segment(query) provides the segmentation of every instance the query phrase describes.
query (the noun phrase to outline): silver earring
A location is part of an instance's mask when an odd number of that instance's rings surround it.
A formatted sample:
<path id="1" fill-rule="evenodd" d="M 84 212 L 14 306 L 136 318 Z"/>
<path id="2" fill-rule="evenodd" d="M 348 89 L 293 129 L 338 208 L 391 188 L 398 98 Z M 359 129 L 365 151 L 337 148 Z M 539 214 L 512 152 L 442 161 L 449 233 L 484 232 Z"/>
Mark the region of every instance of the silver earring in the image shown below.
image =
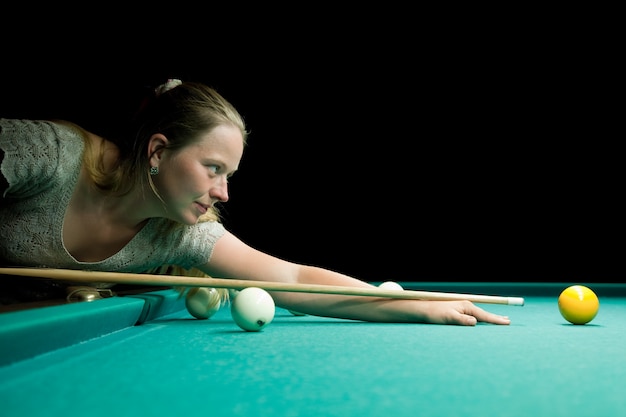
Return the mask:
<path id="1" fill-rule="evenodd" d="M 151 176 L 154 176 L 158 174 L 159 173 L 159 169 L 158 166 L 152 166 L 149 171 Z"/>

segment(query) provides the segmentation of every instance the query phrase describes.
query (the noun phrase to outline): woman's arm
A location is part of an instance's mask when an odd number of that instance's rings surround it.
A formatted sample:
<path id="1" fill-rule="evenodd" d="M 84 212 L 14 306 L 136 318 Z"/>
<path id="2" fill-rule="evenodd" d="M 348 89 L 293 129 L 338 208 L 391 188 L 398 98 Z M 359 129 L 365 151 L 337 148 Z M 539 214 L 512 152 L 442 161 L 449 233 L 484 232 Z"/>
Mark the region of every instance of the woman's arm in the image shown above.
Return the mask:
<path id="1" fill-rule="evenodd" d="M 426 301 L 323 294 L 284 292 L 271 292 L 277 306 L 312 315 L 378 322 L 402 322 L 467 325 L 475 325 L 478 321 L 496 324 L 510 324 L 509 318 L 487 312 L 468 301 Z M 227 231 L 216 244 L 209 264 L 199 268 L 215 278 L 229 278 L 309 284 L 317 284 L 360 287 L 374 287 L 370 284 L 340 273 L 318 267 L 298 264 L 280 259 L 257 250 L 247 245 Z"/>

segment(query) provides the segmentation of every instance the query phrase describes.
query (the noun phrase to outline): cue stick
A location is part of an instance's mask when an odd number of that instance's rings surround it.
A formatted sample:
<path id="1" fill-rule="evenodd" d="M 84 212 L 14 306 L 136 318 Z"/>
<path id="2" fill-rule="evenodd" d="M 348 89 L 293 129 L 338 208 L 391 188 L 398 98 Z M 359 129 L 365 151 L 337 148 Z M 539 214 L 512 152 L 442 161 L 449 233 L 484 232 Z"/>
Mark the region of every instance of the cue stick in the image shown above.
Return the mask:
<path id="1" fill-rule="evenodd" d="M 249 287 L 257 287 L 268 291 L 313 293 L 405 299 L 426 300 L 467 300 L 477 303 L 500 304 L 520 306 L 524 306 L 524 299 L 520 297 L 512 297 L 472 294 L 465 294 L 442 292 L 369 288 L 312 284 L 297 284 L 250 280 L 192 277 L 182 276 L 111 272 L 47 268 L 10 267 L 0 267 L 0 274 L 24 276 L 84 283 L 104 282 L 118 284 L 193 287 L 204 287 L 223 288 L 239 290 Z"/>

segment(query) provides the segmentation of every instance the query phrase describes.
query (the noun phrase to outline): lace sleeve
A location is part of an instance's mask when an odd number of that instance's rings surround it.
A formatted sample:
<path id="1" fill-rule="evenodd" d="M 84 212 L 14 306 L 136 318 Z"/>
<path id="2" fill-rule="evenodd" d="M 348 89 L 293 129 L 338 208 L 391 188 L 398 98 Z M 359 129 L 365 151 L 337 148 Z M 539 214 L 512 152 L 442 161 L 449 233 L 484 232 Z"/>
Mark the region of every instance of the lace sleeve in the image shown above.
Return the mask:
<path id="1" fill-rule="evenodd" d="M 0 171 L 10 186 L 5 192 L 5 197 L 24 198 L 35 194 L 55 185 L 60 170 L 65 170 L 64 165 L 59 163 L 64 149 L 73 148 L 74 151 L 82 151 L 83 143 L 79 135 L 67 127 L 46 121 L 7 119 L 0 119 L 0 148 L 4 153 Z"/>

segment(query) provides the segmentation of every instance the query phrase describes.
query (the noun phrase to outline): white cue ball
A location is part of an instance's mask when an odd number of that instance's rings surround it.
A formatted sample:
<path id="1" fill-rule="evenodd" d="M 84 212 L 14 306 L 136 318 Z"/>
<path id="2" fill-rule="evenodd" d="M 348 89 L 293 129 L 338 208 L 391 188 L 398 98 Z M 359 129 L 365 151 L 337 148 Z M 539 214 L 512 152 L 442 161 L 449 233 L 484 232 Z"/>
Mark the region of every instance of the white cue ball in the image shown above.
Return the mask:
<path id="1" fill-rule="evenodd" d="M 379 288 L 387 289 L 400 290 L 404 290 L 402 286 L 399 284 L 395 282 L 391 281 L 387 281 L 382 283 L 379 285 Z"/>
<path id="2" fill-rule="evenodd" d="M 198 319 L 208 319 L 218 311 L 220 307 L 220 299 L 217 290 L 213 288 L 199 287 L 193 287 L 186 293 L 185 305 L 189 313 L 194 317 Z"/>
<path id="3" fill-rule="evenodd" d="M 238 326 L 245 331 L 254 332 L 260 331 L 269 324 L 273 320 L 275 313 L 275 304 L 273 299 L 269 293 L 261 288 L 253 287 L 247 287 L 237 293 L 231 303 L 231 313 L 232 317 Z"/>

